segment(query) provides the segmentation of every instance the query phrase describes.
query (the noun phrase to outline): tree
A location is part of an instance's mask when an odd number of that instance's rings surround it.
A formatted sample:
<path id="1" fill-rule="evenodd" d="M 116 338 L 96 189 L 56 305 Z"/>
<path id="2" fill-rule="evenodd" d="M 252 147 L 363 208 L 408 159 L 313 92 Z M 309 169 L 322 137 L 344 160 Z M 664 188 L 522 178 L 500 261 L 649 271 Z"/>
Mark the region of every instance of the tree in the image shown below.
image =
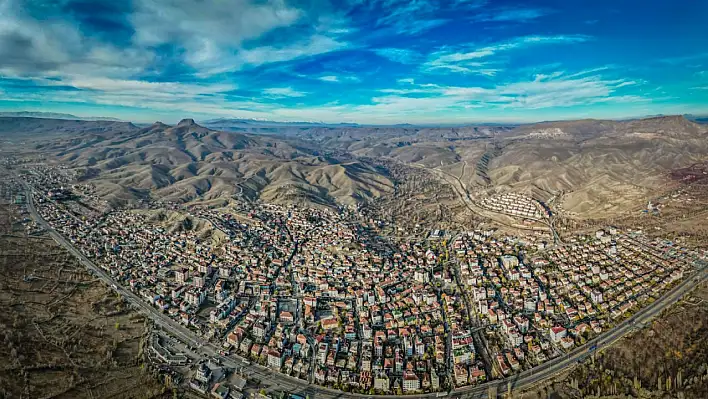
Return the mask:
<path id="1" fill-rule="evenodd" d="M 120 324 L 121 323 L 117 322 L 115 324 L 115 329 L 118 330 L 120 329 Z"/>

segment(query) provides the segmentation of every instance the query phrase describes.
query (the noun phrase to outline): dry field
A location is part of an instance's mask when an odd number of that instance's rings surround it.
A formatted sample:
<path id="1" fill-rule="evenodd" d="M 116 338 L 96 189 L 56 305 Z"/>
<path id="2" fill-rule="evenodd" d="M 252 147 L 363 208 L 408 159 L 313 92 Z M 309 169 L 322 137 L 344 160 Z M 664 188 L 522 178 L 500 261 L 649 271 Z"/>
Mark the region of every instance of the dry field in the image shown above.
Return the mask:
<path id="1" fill-rule="evenodd" d="M 71 256 L 48 238 L 20 238 L 16 232 L 12 235 L 0 235 L 0 309 L 0 338 L 4 341 L 0 347 L 0 398 L 154 398 L 161 397 L 163 387 L 143 370 L 141 363 L 142 340 L 146 327 L 143 317 L 128 309 L 119 298 L 85 271 Z M 0 205 L 0 221 L 8 220 L 9 208 Z"/>

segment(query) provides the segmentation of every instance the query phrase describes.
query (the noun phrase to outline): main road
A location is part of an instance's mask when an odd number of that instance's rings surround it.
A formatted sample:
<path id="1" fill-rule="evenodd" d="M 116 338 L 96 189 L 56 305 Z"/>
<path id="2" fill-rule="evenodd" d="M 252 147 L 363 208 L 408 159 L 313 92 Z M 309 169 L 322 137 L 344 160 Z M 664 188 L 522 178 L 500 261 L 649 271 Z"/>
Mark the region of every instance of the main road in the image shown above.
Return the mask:
<path id="1" fill-rule="evenodd" d="M 250 362 L 238 356 L 220 356 L 218 347 L 210 343 L 205 343 L 191 331 L 148 304 L 132 292 L 114 281 L 111 276 L 85 256 L 71 243 L 47 223 L 37 212 L 33 202 L 32 188 L 23 180 L 26 189 L 27 207 L 33 219 L 48 232 L 51 237 L 73 255 L 88 269 L 104 283 L 111 287 L 137 309 L 152 320 L 155 324 L 187 344 L 192 345 L 195 352 L 221 361 L 224 366 L 242 370 L 247 376 L 261 380 L 266 387 L 273 390 L 283 390 L 295 393 L 305 393 L 312 398 L 334 399 L 339 398 L 370 398 L 370 395 L 348 393 L 320 386 L 289 376 Z M 697 270 L 660 298 L 621 323 L 616 327 L 568 353 L 528 370 L 504 379 L 492 381 L 478 385 L 458 388 L 448 394 L 453 397 L 476 399 L 487 397 L 490 388 L 496 388 L 497 393 L 503 393 L 510 387 L 515 391 L 530 387 L 561 372 L 571 365 L 581 361 L 594 350 L 606 347 L 633 330 L 636 325 L 645 323 L 679 300 L 692 289 L 708 279 L 704 263 Z M 437 393 L 406 395 L 408 397 L 418 399 L 431 399 L 437 397 Z M 394 395 L 381 395 L 375 397 L 381 399 L 401 398 Z"/>

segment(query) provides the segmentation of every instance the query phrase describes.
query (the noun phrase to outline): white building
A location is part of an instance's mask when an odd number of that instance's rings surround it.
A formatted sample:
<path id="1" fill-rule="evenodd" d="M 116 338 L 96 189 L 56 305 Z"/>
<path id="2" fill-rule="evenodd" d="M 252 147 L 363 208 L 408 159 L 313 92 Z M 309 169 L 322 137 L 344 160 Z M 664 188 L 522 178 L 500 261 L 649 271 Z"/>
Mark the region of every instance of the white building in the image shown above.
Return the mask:
<path id="1" fill-rule="evenodd" d="M 595 303 L 600 303 L 603 301 L 603 297 L 601 292 L 599 291 L 592 291 L 591 294 L 591 300 Z"/>
<path id="2" fill-rule="evenodd" d="M 385 373 L 380 373 L 375 376 L 374 381 L 374 389 L 385 392 L 388 392 L 390 388 L 390 384 L 388 376 L 387 377 Z"/>
<path id="3" fill-rule="evenodd" d="M 403 373 L 403 391 L 408 392 L 415 391 L 420 389 L 420 381 L 416 374 L 413 371 L 407 370 Z"/>
<path id="4" fill-rule="evenodd" d="M 558 326 L 550 328 L 550 336 L 552 340 L 552 341 L 557 343 L 568 334 L 565 328 Z"/>
<path id="5" fill-rule="evenodd" d="M 282 364 L 282 359 L 281 355 L 279 351 L 273 349 L 268 352 L 268 366 L 273 369 L 278 370 L 281 368 Z"/>

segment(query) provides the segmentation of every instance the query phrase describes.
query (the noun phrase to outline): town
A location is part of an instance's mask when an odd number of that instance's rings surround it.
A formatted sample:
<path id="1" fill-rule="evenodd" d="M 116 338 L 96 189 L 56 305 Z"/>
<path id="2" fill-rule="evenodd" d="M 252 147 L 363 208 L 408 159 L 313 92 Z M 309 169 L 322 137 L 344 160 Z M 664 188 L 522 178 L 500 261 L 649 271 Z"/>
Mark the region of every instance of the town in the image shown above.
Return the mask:
<path id="1" fill-rule="evenodd" d="M 32 188 L 30 198 L 42 219 L 119 284 L 205 342 L 220 346 L 222 356 L 238 358 L 300 380 L 340 390 L 370 394 L 399 394 L 447 391 L 509 376 L 563 355 L 612 327 L 661 295 L 692 272 L 701 255 L 669 241 L 650 238 L 640 232 L 608 227 L 590 234 L 568 237 L 563 245 L 536 246 L 519 237 L 502 235 L 494 229 L 463 231 L 435 231 L 418 239 L 399 240 L 379 235 L 375 225 L 356 208 L 320 209 L 240 201 L 219 209 L 149 201 L 132 209 L 111 209 L 89 184 L 75 183 L 70 170 L 33 164 L 18 176 Z M 243 397 L 247 379 L 236 371 L 231 378 L 218 378 L 220 359 L 199 359 L 189 346 L 168 332 L 155 335 L 151 344 L 154 361 L 188 382 L 193 389 L 223 397 Z M 522 195 L 510 194 L 491 200 L 488 205 L 524 218 L 543 218 L 545 209 Z M 24 201 L 19 183 L 12 187 L 19 203 Z"/>

